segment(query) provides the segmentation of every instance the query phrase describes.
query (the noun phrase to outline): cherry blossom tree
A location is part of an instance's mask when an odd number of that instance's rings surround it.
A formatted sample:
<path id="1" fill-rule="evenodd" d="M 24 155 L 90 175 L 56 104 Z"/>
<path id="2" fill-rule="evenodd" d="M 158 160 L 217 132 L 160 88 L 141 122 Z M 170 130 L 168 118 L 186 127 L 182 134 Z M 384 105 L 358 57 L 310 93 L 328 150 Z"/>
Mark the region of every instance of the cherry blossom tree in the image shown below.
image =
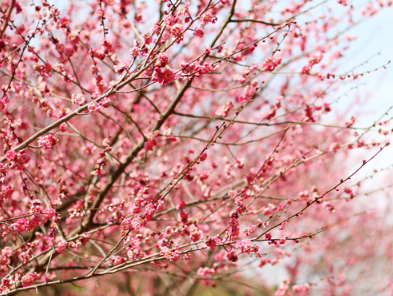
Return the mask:
<path id="1" fill-rule="evenodd" d="M 381 192 L 391 186 L 388 179 L 365 186 L 366 180 L 389 170 L 391 165 L 373 170 L 369 163 L 385 153 L 389 144 L 389 109 L 377 115 L 370 126 L 361 126 L 353 107 L 371 98 L 356 89 L 376 72 L 386 69 L 390 61 L 377 66 L 370 57 L 364 57 L 365 66 L 346 67 L 347 52 L 357 38 L 349 33 L 352 28 L 391 6 L 392 1 L 308 0 L 279 1 L 275 0 L 88 0 L 84 1 L 8 0 L 1 3 L 0 45 L 1 113 L 0 136 L 3 148 L 0 163 L 1 295 L 12 295 L 20 291 L 50 295 L 122 295 L 202 295 L 209 289 L 220 294 L 261 295 L 391 295 L 393 291 L 392 268 L 393 251 L 391 202 Z"/>

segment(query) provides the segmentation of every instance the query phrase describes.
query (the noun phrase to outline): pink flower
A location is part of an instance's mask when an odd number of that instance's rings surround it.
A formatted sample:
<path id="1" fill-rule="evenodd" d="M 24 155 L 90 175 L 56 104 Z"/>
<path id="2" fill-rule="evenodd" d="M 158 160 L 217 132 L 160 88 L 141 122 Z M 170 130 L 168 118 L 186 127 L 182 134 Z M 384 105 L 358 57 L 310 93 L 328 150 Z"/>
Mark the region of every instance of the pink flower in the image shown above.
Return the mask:
<path id="1" fill-rule="evenodd" d="M 308 284 L 304 284 L 306 285 L 294 285 L 292 288 L 292 290 L 296 293 L 308 292 L 310 288 L 310 285 Z"/>
<path id="2" fill-rule="evenodd" d="M 55 209 L 51 208 L 50 209 L 46 209 L 45 212 L 45 213 L 44 217 L 48 219 L 52 219 L 54 216 L 56 212 Z"/>
<path id="3" fill-rule="evenodd" d="M 54 146 L 55 146 L 58 141 L 52 134 L 50 134 L 43 137 L 42 137 L 38 140 L 38 144 L 45 149 L 50 149 Z"/>
<path id="4" fill-rule="evenodd" d="M 32 285 L 38 278 L 38 275 L 35 273 L 28 273 L 28 274 L 22 277 L 22 286 L 25 287 Z"/>
<path id="5" fill-rule="evenodd" d="M 68 37 L 72 42 L 73 40 L 74 44 L 79 41 L 79 32 L 76 30 L 72 31 L 71 33 L 69 33 Z"/>
<path id="6" fill-rule="evenodd" d="M 94 113 L 98 112 L 101 108 L 101 106 L 96 102 L 91 103 L 88 107 L 88 109 L 90 113 Z"/>
<path id="7" fill-rule="evenodd" d="M 201 38 L 205 37 L 204 36 L 204 30 L 202 28 L 198 27 L 194 30 L 194 36 Z"/>
<path id="8" fill-rule="evenodd" d="M 111 261 L 114 266 L 118 265 L 122 263 L 126 262 L 126 258 L 119 256 L 114 256 L 110 258 Z"/>
<path id="9" fill-rule="evenodd" d="M 153 139 L 147 139 L 149 140 L 144 143 L 144 148 L 148 151 L 152 151 L 154 146 L 158 145 L 157 144 L 155 140 Z"/>
<path id="10" fill-rule="evenodd" d="M 176 22 L 176 18 L 171 14 L 167 14 L 164 18 L 164 24 L 169 27 L 174 25 Z M 157 32 L 156 31 L 157 35 L 159 33 L 159 29 L 157 34 Z"/>
<path id="11" fill-rule="evenodd" d="M 205 278 L 209 277 L 210 274 L 214 273 L 214 269 L 206 267 L 202 267 L 197 270 L 197 275 L 201 277 Z"/>
<path id="12" fill-rule="evenodd" d="M 170 250 L 169 248 L 165 247 L 164 246 L 160 252 L 160 256 L 165 256 L 165 258 L 171 261 L 175 262 L 179 260 L 180 256 L 180 255 L 178 250 Z"/>
<path id="13" fill-rule="evenodd" d="M 270 259 L 266 258 L 267 257 L 262 257 L 258 266 L 261 267 L 262 267 L 270 262 Z"/>
<path id="14" fill-rule="evenodd" d="M 200 158 L 200 161 L 202 161 L 206 160 L 207 156 L 206 152 L 205 154 L 204 152 L 201 156 L 200 154 L 199 160 Z"/>
<path id="15" fill-rule="evenodd" d="M 310 70 L 311 70 L 312 66 L 311 64 L 306 64 L 308 65 L 303 66 L 301 73 L 304 74 L 309 74 Z"/>
<path id="16" fill-rule="evenodd" d="M 206 13 L 202 16 L 201 21 L 202 26 L 204 26 L 208 23 L 215 23 L 217 19 L 218 18 L 214 15 L 209 14 L 211 13 Z"/>
<path id="17" fill-rule="evenodd" d="M 154 72 L 152 76 L 152 81 L 156 81 L 163 85 L 165 85 L 171 82 L 175 79 L 175 76 L 172 70 L 168 69 L 167 69 L 164 71 L 163 71 L 159 68 L 155 68 Z"/>
<path id="18" fill-rule="evenodd" d="M 184 200 L 180 200 L 176 206 L 176 208 L 177 210 L 182 209 L 187 205 L 185 204 Z"/>
<path id="19" fill-rule="evenodd" d="M 237 254 L 236 254 L 234 249 L 231 249 L 227 254 L 227 259 L 232 262 L 237 262 L 238 260 L 238 258 Z"/>
<path id="20" fill-rule="evenodd" d="M 140 218 L 136 217 L 138 218 L 134 218 L 131 222 L 132 227 L 136 230 L 139 230 L 142 225 L 142 223 L 140 222 L 142 222 Z"/>
<path id="21" fill-rule="evenodd" d="M 110 139 L 108 138 L 104 138 L 102 142 L 103 145 L 108 147 L 109 145 L 110 147 Z"/>
<path id="22" fill-rule="evenodd" d="M 18 163 L 22 165 L 23 164 L 25 164 L 29 162 L 30 160 L 30 156 L 28 154 L 24 153 L 20 153 L 18 157 Z"/>
<path id="23" fill-rule="evenodd" d="M 78 94 L 76 95 L 72 94 L 71 99 L 74 104 L 78 104 L 81 105 L 85 103 L 86 101 L 86 100 L 83 94 Z"/>
<path id="24" fill-rule="evenodd" d="M 184 27 L 182 25 L 178 24 L 177 24 L 173 26 L 170 31 L 172 35 L 174 35 L 176 37 L 180 37 L 182 34 L 184 30 Z"/>
<path id="25" fill-rule="evenodd" d="M 234 106 L 232 102 L 233 101 L 230 101 L 224 105 L 219 109 L 216 111 L 215 115 L 219 117 L 224 117 L 228 116 L 228 115 L 230 111 Z"/>
<path id="26" fill-rule="evenodd" d="M 204 180 L 208 179 L 211 173 L 210 171 L 204 171 L 200 173 L 198 173 L 198 176 L 200 180 Z"/>
<path id="27" fill-rule="evenodd" d="M 61 25 L 64 26 L 68 26 L 70 22 L 70 21 L 66 16 L 65 18 L 64 16 L 59 19 Z"/>
<path id="28" fill-rule="evenodd" d="M 202 236 L 202 234 L 203 234 L 201 230 L 199 230 L 196 226 L 192 225 L 189 228 L 190 235 L 190 239 L 194 242 L 196 242 L 200 240 Z"/>
<path id="29" fill-rule="evenodd" d="M 169 83 L 173 81 L 175 78 L 174 74 L 170 69 L 166 69 L 163 73 L 162 78 L 163 76 L 163 80 L 162 84 L 164 85 Z"/>
<path id="30" fill-rule="evenodd" d="M 157 67 L 163 68 L 164 67 L 167 65 L 169 60 L 168 57 L 167 53 L 160 53 L 157 58 L 155 65 Z"/>
<path id="31" fill-rule="evenodd" d="M 131 48 L 130 51 L 132 56 L 134 57 L 138 57 L 140 53 L 141 50 L 140 47 L 134 46 L 136 47 Z"/>
<path id="32" fill-rule="evenodd" d="M 152 81 L 156 81 L 160 83 L 161 83 L 163 79 L 162 78 L 162 70 L 159 68 L 155 68 L 153 73 L 152 76 Z"/>
<path id="33" fill-rule="evenodd" d="M 0 100 L 0 111 L 4 111 L 6 108 L 6 102 L 5 102 L 2 100 Z"/>
<path id="34" fill-rule="evenodd" d="M 14 191 L 12 186 L 10 185 L 5 186 L 2 190 L 2 192 L 4 197 L 7 197 L 11 196 Z"/>
<path id="35" fill-rule="evenodd" d="M 75 52 L 74 47 L 73 45 L 69 44 L 68 44 L 64 46 L 64 54 L 68 57 L 72 57 Z"/>
<path id="36" fill-rule="evenodd" d="M 65 241 L 61 241 L 58 245 L 57 252 L 60 253 L 67 248 L 68 244 L 69 243 Z"/>
<path id="37" fill-rule="evenodd" d="M 345 187 L 344 190 L 345 193 L 349 194 L 353 194 L 353 192 L 351 188 L 347 187 Z"/>
<path id="38" fill-rule="evenodd" d="M 15 151 L 11 150 L 9 150 L 6 154 L 6 156 L 7 160 L 11 161 L 15 159 L 16 155 L 17 155 Z"/>
<path id="39" fill-rule="evenodd" d="M 217 244 L 220 240 L 218 236 L 216 238 L 212 238 L 208 236 L 206 236 L 205 241 L 207 247 L 212 251 L 214 251 L 216 248 Z"/>
<path id="40" fill-rule="evenodd" d="M 187 211 L 185 210 L 183 210 L 179 212 L 179 215 L 180 219 L 183 223 L 187 223 L 188 221 L 188 217 L 189 215 Z"/>
<path id="41" fill-rule="evenodd" d="M 105 108 L 108 108 L 111 103 L 112 103 L 110 99 L 107 97 L 106 97 L 100 101 L 99 105 Z"/>
<path id="42" fill-rule="evenodd" d="M 236 242 L 236 247 L 238 250 L 239 254 L 242 253 L 258 253 L 258 249 L 260 248 L 256 245 L 252 246 L 252 243 L 250 239 L 243 239 L 245 240 L 237 241 Z"/>
<path id="43" fill-rule="evenodd" d="M 127 218 L 123 220 L 121 224 L 124 230 L 130 230 L 132 227 L 131 221 L 133 221 L 129 218 Z"/>
<path id="44" fill-rule="evenodd" d="M 262 71 L 268 72 L 272 72 L 281 62 L 281 58 L 275 58 L 271 56 L 269 57 L 267 57 L 265 61 L 261 64 Z"/>

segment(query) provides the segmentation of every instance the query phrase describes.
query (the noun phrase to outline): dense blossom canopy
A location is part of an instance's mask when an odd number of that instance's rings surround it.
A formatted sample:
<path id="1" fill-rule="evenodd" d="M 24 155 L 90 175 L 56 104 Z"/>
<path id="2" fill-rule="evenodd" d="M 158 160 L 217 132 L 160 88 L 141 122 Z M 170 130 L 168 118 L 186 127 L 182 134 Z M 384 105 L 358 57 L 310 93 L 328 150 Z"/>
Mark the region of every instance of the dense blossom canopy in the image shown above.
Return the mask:
<path id="1" fill-rule="evenodd" d="M 356 85 L 388 66 L 389 60 L 379 66 L 364 56 L 365 66 L 345 67 L 346 53 L 356 39 L 348 30 L 392 5 L 392 0 L 332 0 L 328 1 L 296 0 L 66 0 L 6 0 L 0 4 L 0 137 L 3 149 L 0 158 L 0 277 L 0 295 L 11 295 L 20 290 L 49 295 L 163 295 L 202 295 L 207 289 L 224 296 L 231 292 L 242 295 L 393 295 L 392 267 L 393 251 L 391 204 L 380 193 L 389 183 L 374 183 L 372 188 L 364 188 L 363 182 L 389 167 L 373 171 L 368 164 L 389 146 L 389 109 L 376 116 L 370 126 L 357 126 L 353 105 L 368 98 L 357 93 Z M 372 203 L 364 194 L 371 190 L 383 197 Z M 360 172 L 370 175 L 362 180 Z"/>

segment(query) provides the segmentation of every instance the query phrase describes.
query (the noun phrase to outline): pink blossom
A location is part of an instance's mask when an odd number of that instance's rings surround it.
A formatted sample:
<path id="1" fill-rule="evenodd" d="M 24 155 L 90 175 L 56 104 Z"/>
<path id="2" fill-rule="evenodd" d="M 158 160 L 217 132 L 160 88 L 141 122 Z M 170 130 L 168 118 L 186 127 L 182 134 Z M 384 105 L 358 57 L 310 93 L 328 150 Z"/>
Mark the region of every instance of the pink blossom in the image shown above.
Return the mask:
<path id="1" fill-rule="evenodd" d="M 230 111 L 234 106 L 232 102 L 230 100 L 229 102 L 223 105 L 220 109 L 216 111 L 215 115 L 223 118 L 227 117 Z"/>
<path id="2" fill-rule="evenodd" d="M 179 251 L 177 250 L 172 250 L 164 246 L 160 252 L 160 256 L 164 256 L 167 259 L 174 262 L 178 261 L 180 257 Z"/>
<path id="3" fill-rule="evenodd" d="M 182 34 L 184 30 L 184 27 L 182 25 L 178 24 L 177 24 L 173 26 L 172 25 L 171 31 L 170 29 L 171 34 L 175 36 L 176 37 L 180 37 Z"/>
<path id="4" fill-rule="evenodd" d="M 61 241 L 57 246 L 57 252 L 60 253 L 66 249 L 68 245 L 68 242 L 64 241 Z"/>
<path id="5" fill-rule="evenodd" d="M 110 260 L 114 266 L 121 264 L 125 262 L 126 262 L 126 258 L 125 258 L 121 256 L 114 256 L 110 258 Z"/>
<path id="6" fill-rule="evenodd" d="M 205 239 L 206 245 L 211 251 L 214 251 L 216 248 L 218 241 L 219 243 L 219 239 L 218 237 L 214 238 L 210 238 L 208 235 Z"/>
<path id="7" fill-rule="evenodd" d="M 309 283 L 304 285 L 296 285 L 292 286 L 292 290 L 296 293 L 301 293 L 309 291 L 310 287 Z"/>
<path id="8" fill-rule="evenodd" d="M 134 46 L 136 47 L 131 48 L 130 51 L 132 56 L 134 57 L 138 57 L 140 53 L 141 50 L 140 47 Z"/>
<path id="9" fill-rule="evenodd" d="M 35 273 L 28 273 L 28 274 L 22 277 L 22 285 L 23 287 L 27 287 L 31 285 L 37 280 L 38 280 L 38 275 Z"/>
<path id="10" fill-rule="evenodd" d="M 344 6 L 347 6 L 347 0 L 337 0 L 338 3 Z"/>
<path id="11" fill-rule="evenodd" d="M 217 17 L 216 16 L 209 13 L 206 13 L 202 16 L 201 21 L 202 26 L 204 26 L 209 23 L 215 23 L 217 19 Z"/>
<path id="12" fill-rule="evenodd" d="M 88 109 L 90 113 L 97 113 L 101 108 L 101 106 L 96 102 L 92 102 L 92 103 L 88 105 Z"/>
<path id="13" fill-rule="evenodd" d="M 7 105 L 6 102 L 5 102 L 2 100 L 0 100 L 0 111 L 4 111 L 5 110 Z"/>
<path id="14" fill-rule="evenodd" d="M 46 209 L 45 212 L 45 218 L 50 219 L 52 219 L 54 216 L 56 212 L 55 209 L 51 208 L 52 209 Z"/>
<path id="15" fill-rule="evenodd" d="M 280 64 L 282 59 L 280 58 L 275 58 L 271 56 L 267 58 L 266 59 L 261 65 L 262 71 L 269 72 L 270 72 L 274 71 L 276 67 Z"/>
<path id="16" fill-rule="evenodd" d="M 17 154 L 16 153 L 16 152 L 12 150 L 8 150 L 10 151 L 7 151 L 6 156 L 7 160 L 11 161 L 15 159 Z"/>
<path id="17" fill-rule="evenodd" d="M 201 162 L 202 161 L 205 161 L 207 157 L 207 155 L 208 154 L 204 153 L 202 154 L 201 154 L 199 158 Z"/>
<path id="18" fill-rule="evenodd" d="M 202 28 L 198 27 L 196 29 L 195 27 L 194 34 L 193 32 L 194 36 L 201 38 L 205 37 L 204 36 L 204 30 Z"/>
<path id="19" fill-rule="evenodd" d="M 14 191 L 13 187 L 10 185 L 8 185 L 2 188 L 2 192 L 4 197 L 8 197 L 11 196 Z"/>
<path id="20" fill-rule="evenodd" d="M 177 211 L 178 210 L 183 208 L 187 205 L 186 204 L 183 200 L 180 200 L 176 206 Z"/>
<path id="21" fill-rule="evenodd" d="M 121 224 L 124 230 L 128 230 L 132 229 L 132 219 L 128 218 L 127 218 L 123 220 Z"/>
<path id="22" fill-rule="evenodd" d="M 26 153 L 22 152 L 24 153 L 19 152 L 21 153 L 18 156 L 18 163 L 24 165 L 22 164 L 27 164 L 30 160 L 30 156 Z"/>
<path id="23" fill-rule="evenodd" d="M 128 287 L 140 294 L 187 294 L 190 287 L 195 288 L 194 295 L 201 294 L 217 285 L 216 294 L 248 294 L 239 283 L 262 288 L 266 295 L 301 296 L 326 294 L 353 295 L 365 285 L 360 280 L 365 278 L 371 283 L 379 281 L 382 285 L 367 285 L 368 295 L 392 294 L 390 264 L 374 264 L 393 257 L 391 210 L 391 172 L 388 161 L 393 120 L 387 109 L 380 119 L 373 109 L 383 106 L 374 89 L 360 89 L 365 82 L 385 76 L 391 64 L 368 57 L 355 41 L 367 33 L 361 31 L 357 36 L 345 34 L 360 20 L 383 15 L 393 0 L 358 1 L 336 0 L 311 9 L 311 1 L 235 1 L 227 0 L 137 1 L 133 0 L 35 1 L 33 6 L 24 8 L 21 0 L 3 1 L 0 28 L 1 121 L 0 134 L 3 154 L 0 164 L 0 196 L 2 248 L 0 254 L 1 294 L 14 294 L 23 286 L 32 293 L 60 280 L 66 285 L 84 276 L 93 266 L 101 284 L 83 287 L 87 295 L 124 290 L 124 278 L 114 273 L 133 271 Z M 284 281 L 273 280 L 259 283 L 260 278 L 247 275 L 261 268 L 277 273 L 285 269 Z M 350 67 L 353 52 L 363 65 L 356 70 Z M 307 272 L 313 270 L 322 275 L 307 284 Z M 222 279 L 233 280 L 227 288 Z M 382 45 L 375 34 L 374 44 Z M 370 126 L 360 124 L 366 118 Z"/>
<path id="24" fill-rule="evenodd" d="M 210 277 L 208 276 L 214 273 L 214 269 L 206 267 L 202 267 L 197 270 L 197 275 L 203 278 L 205 278 Z"/>
<path id="25" fill-rule="evenodd" d="M 157 67 L 163 68 L 167 65 L 168 65 L 169 58 L 168 57 L 167 53 L 160 53 L 157 58 L 155 65 Z"/>
<path id="26" fill-rule="evenodd" d="M 165 85 L 171 82 L 175 79 L 174 73 L 169 69 L 167 69 L 163 71 L 159 68 L 155 68 L 154 72 L 152 76 L 152 81 L 156 81 L 162 84 L 163 85 Z"/>
<path id="27" fill-rule="evenodd" d="M 191 241 L 196 242 L 200 240 L 203 234 L 203 232 L 196 227 L 197 226 L 191 225 L 189 229 L 190 235 L 190 237 Z"/>
<path id="28" fill-rule="evenodd" d="M 54 146 L 55 146 L 58 141 L 52 134 L 50 134 L 42 137 L 38 140 L 38 144 L 45 149 L 50 149 Z"/>
<path id="29" fill-rule="evenodd" d="M 227 257 L 229 261 L 233 262 L 237 262 L 238 261 L 238 257 L 234 249 L 230 250 L 227 254 Z"/>

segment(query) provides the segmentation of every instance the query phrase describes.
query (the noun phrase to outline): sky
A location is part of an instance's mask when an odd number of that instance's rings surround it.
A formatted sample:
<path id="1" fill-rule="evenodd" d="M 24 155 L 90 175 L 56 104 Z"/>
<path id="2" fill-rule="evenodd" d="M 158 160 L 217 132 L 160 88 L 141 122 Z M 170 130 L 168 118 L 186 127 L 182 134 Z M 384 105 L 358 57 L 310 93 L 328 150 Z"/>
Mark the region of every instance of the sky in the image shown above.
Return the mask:
<path id="1" fill-rule="evenodd" d="M 382 65 L 391 60 L 393 61 L 393 40 L 392 36 L 393 18 L 393 4 L 391 7 L 383 10 L 377 15 L 363 23 L 353 28 L 349 33 L 357 36 L 358 38 L 351 47 L 353 49 L 349 52 L 354 56 L 343 66 L 347 69 L 353 65 L 357 65 L 364 62 L 367 58 L 379 53 L 380 54 L 371 59 L 363 68 L 369 70 Z M 393 62 L 385 70 L 380 70 L 372 73 L 364 77 L 365 85 L 359 88 L 359 92 L 368 97 L 366 103 L 355 107 L 361 115 L 356 125 L 365 127 L 371 124 L 390 107 L 393 106 Z M 390 146 L 379 155 L 376 158 L 370 165 L 377 168 L 393 163 L 393 146 Z M 390 112 L 389 117 L 393 116 L 393 112 Z M 343 91 L 347 88 L 344 85 Z"/>

